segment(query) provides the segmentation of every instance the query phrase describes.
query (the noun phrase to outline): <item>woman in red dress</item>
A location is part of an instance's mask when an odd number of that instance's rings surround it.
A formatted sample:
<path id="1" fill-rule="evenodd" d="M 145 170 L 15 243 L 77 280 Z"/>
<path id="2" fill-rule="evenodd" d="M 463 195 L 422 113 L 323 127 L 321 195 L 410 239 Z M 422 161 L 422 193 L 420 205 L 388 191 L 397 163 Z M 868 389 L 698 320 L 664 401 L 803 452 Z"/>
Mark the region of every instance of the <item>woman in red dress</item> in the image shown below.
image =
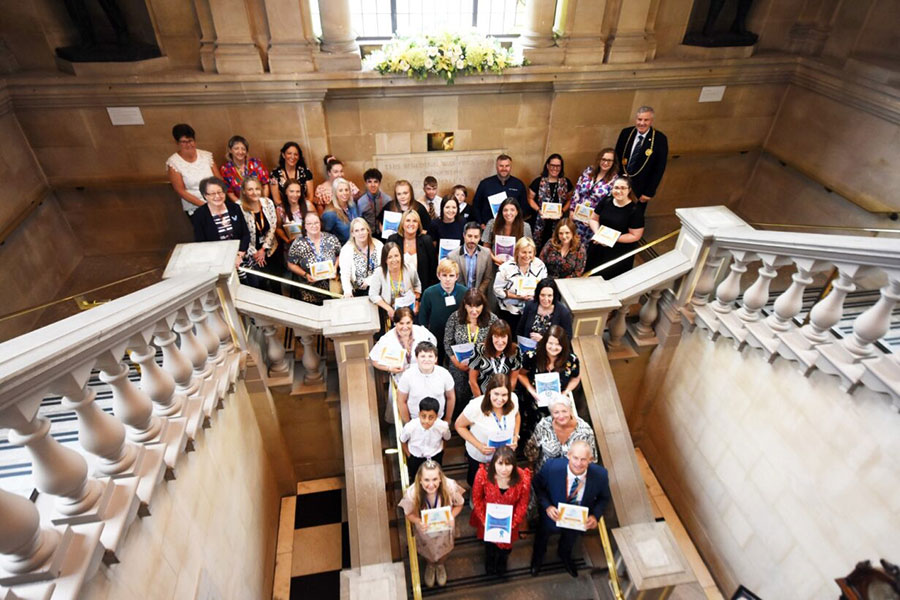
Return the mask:
<path id="1" fill-rule="evenodd" d="M 485 567 L 487 574 L 505 575 L 507 562 L 513 544 L 519 537 L 519 528 L 525 519 L 530 495 L 531 471 L 516 466 L 515 452 L 508 446 L 503 446 L 496 449 L 490 463 L 479 467 L 472 489 L 473 508 L 470 519 L 470 524 L 477 529 L 478 538 L 484 540 L 487 503 L 513 505 L 510 543 L 501 543 L 485 542 Z"/>

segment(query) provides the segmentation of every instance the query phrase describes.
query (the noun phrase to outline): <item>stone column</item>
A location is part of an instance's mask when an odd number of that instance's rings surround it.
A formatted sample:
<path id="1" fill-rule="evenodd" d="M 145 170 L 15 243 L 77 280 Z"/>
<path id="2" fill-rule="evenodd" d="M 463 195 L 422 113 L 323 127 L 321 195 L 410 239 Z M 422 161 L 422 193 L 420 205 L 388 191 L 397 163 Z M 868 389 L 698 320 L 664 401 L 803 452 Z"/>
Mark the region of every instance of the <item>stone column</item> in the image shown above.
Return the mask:
<path id="1" fill-rule="evenodd" d="M 213 53 L 217 72 L 224 74 L 237 74 L 260 73 L 264 71 L 263 64 L 259 49 L 255 45 L 249 23 L 247 7 L 244 0 L 207 0 L 215 30 L 215 47 Z"/>
<path id="2" fill-rule="evenodd" d="M 569 0 L 567 8 L 568 13 L 564 43 L 565 55 L 564 64 L 580 66 L 591 65 L 603 64 L 608 32 L 602 28 L 605 22 L 604 15 L 609 4 L 608 0 Z"/>
<path id="3" fill-rule="evenodd" d="M 524 50 L 524 55 L 532 64 L 557 65 L 562 64 L 564 52 L 556 43 L 553 30 L 556 8 L 556 0 L 534 0 L 526 3 L 527 19 L 525 30 L 520 38 L 520 42 Z"/>
<path id="4" fill-rule="evenodd" d="M 266 0 L 265 7 L 269 25 L 270 39 L 268 50 L 269 71 L 273 73 L 290 73 L 315 71 L 315 66 L 313 60 L 313 46 L 304 34 L 305 29 L 300 4 L 294 0 Z"/>
<path id="5" fill-rule="evenodd" d="M 320 50 L 315 59 L 319 71 L 352 71 L 361 69 L 361 60 L 355 34 L 352 28 L 349 4 L 349 0 L 318 0 L 322 29 L 322 41 Z"/>
<path id="6" fill-rule="evenodd" d="M 652 30 L 652 25 L 655 18 L 656 3 L 651 0 L 627 0 L 618 5 L 618 14 L 611 14 L 609 18 L 614 19 L 615 24 L 611 33 L 612 40 L 609 44 L 607 63 L 642 63 L 652 60 L 655 55 L 656 47 L 655 36 Z"/>

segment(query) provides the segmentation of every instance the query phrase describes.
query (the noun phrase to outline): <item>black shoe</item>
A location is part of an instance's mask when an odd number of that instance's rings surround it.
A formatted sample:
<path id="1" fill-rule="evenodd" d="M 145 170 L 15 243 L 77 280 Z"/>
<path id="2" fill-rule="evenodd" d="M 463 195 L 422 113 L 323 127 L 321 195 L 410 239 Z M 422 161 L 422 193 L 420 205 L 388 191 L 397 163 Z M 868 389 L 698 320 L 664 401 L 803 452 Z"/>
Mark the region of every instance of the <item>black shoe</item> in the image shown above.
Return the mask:
<path id="1" fill-rule="evenodd" d="M 496 573 L 496 564 L 492 556 L 488 556 L 485 561 L 485 570 L 487 575 L 492 575 Z"/>
<path id="2" fill-rule="evenodd" d="M 539 575 L 542 565 L 543 560 L 532 560 L 530 572 L 532 577 L 536 577 Z"/>
<path id="3" fill-rule="evenodd" d="M 496 574 L 499 576 L 505 576 L 507 569 L 507 563 L 508 555 L 505 554 L 497 557 L 496 568 Z"/>
<path id="4" fill-rule="evenodd" d="M 563 559 L 563 564 L 566 571 L 572 578 L 577 578 L 578 572 L 573 560 L 571 559 Z"/>

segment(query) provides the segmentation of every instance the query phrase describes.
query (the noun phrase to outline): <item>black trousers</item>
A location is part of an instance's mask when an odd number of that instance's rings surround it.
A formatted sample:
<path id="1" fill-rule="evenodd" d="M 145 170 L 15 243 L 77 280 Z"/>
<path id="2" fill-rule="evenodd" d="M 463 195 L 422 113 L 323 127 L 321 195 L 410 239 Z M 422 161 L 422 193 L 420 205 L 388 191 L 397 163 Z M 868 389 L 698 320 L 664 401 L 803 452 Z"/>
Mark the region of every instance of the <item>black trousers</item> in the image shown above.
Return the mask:
<path id="1" fill-rule="evenodd" d="M 510 327 L 512 340 L 514 341 L 517 334 L 517 330 L 521 314 L 514 314 L 499 307 L 497 313 L 499 318 L 505 321 Z"/>
<path id="2" fill-rule="evenodd" d="M 481 464 L 485 464 L 477 461 L 467 454 L 466 458 L 468 463 L 467 477 L 467 481 L 471 489 L 472 487 L 479 468 Z"/>
<path id="3" fill-rule="evenodd" d="M 492 571 L 496 570 L 505 571 L 508 558 L 511 552 L 511 549 L 503 549 L 491 542 L 484 542 L 485 548 L 485 564 L 488 571 Z"/>
<path id="4" fill-rule="evenodd" d="M 543 519 L 543 515 L 540 515 L 540 520 L 534 540 L 532 560 L 532 564 L 539 562 L 543 562 L 550 536 L 554 534 L 547 530 L 546 526 Z M 565 562 L 572 561 L 572 551 L 577 540 L 584 533 L 573 530 L 565 529 L 560 529 L 558 549 L 557 555 Z"/>
<path id="5" fill-rule="evenodd" d="M 411 455 L 407 457 L 407 467 L 409 476 L 410 484 L 412 484 L 415 478 L 416 473 L 421 465 L 428 460 L 426 457 L 418 457 Z M 443 450 L 431 458 L 433 460 L 442 466 Z"/>

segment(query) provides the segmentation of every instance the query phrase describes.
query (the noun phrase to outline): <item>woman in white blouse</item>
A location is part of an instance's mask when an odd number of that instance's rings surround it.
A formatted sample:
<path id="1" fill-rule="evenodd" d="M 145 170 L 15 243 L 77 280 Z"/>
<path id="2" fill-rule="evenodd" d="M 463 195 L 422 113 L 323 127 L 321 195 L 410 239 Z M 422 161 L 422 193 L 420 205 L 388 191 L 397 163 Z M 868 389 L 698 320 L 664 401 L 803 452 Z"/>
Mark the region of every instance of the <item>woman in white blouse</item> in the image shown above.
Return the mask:
<path id="1" fill-rule="evenodd" d="M 198 206 L 203 206 L 205 202 L 199 188 L 200 182 L 204 179 L 218 175 L 219 171 L 211 152 L 197 149 L 194 130 L 190 125 L 181 123 L 174 126 L 171 132 L 179 149 L 166 160 L 166 164 L 169 181 L 181 200 L 184 211 L 191 217 Z"/>
<path id="2" fill-rule="evenodd" d="M 414 325 L 414 316 L 410 308 L 404 307 L 395 311 L 394 327 L 381 336 L 370 352 L 369 357 L 376 369 L 392 374 L 397 382 L 401 374 L 412 365 L 416 364 L 415 348 L 420 342 L 428 341 L 436 345 L 436 338 L 426 327 L 419 325 Z"/>
<path id="3" fill-rule="evenodd" d="M 344 297 L 360 296 L 368 296 L 369 290 L 369 280 L 377 271 L 380 264 L 383 245 L 381 241 L 374 238 L 369 225 L 363 217 L 357 217 L 350 222 L 350 240 L 342 247 L 339 258 L 340 275 Z"/>
<path id="4" fill-rule="evenodd" d="M 495 448 L 505 445 L 515 450 L 518 441 L 521 422 L 516 394 L 510 391 L 508 377 L 504 374 L 497 374 L 492 377 L 488 384 L 484 395 L 471 400 L 457 419 L 454 426 L 458 434 L 465 440 L 468 464 L 467 481 L 472 485 L 480 465 L 489 463 Z"/>
<path id="5" fill-rule="evenodd" d="M 499 317 L 509 324 L 513 332 L 517 331 L 518 322 L 525 304 L 534 298 L 534 291 L 538 282 L 547 276 L 546 266 L 536 255 L 535 243 L 530 238 L 524 237 L 516 241 L 513 258 L 499 266 L 495 279 L 493 288 L 499 303 Z"/>

